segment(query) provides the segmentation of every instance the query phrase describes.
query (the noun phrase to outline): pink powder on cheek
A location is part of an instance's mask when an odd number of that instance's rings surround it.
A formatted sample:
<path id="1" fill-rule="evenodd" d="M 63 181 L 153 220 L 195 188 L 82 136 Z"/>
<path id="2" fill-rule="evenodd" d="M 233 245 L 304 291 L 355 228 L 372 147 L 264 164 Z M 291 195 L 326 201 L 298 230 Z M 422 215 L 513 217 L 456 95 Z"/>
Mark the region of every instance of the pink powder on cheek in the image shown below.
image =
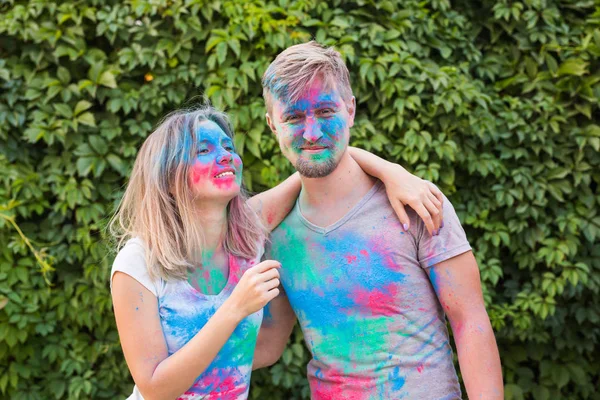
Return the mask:
<path id="1" fill-rule="evenodd" d="M 233 157 L 233 163 L 236 168 L 237 169 L 241 169 L 238 167 L 242 167 L 243 164 L 241 158 L 239 156 L 235 155 Z"/>
<path id="2" fill-rule="evenodd" d="M 196 185 L 202 180 L 204 180 L 209 177 L 212 169 L 212 165 L 203 164 L 198 161 L 196 161 L 192 166 L 190 170 L 190 180 L 192 184 Z"/>

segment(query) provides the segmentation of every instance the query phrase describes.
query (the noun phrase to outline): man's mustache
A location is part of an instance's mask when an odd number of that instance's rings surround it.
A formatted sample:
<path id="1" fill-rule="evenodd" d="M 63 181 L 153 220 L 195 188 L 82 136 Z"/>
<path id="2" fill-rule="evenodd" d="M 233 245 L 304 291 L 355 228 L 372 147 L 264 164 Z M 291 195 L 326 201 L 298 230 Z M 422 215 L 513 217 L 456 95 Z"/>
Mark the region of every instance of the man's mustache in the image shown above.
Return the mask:
<path id="1" fill-rule="evenodd" d="M 329 148 L 333 147 L 333 143 L 327 140 L 321 140 L 321 139 L 316 142 L 308 142 L 303 139 L 302 140 L 294 141 L 293 146 L 296 149 L 310 148 L 319 147 Z"/>

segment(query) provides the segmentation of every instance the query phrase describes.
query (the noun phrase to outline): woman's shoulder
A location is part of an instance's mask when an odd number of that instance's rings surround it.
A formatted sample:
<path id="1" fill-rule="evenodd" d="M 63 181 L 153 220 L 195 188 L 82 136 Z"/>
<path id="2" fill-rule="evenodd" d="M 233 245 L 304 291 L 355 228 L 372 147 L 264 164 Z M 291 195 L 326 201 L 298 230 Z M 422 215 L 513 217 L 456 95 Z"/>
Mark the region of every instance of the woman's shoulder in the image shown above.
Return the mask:
<path id="1" fill-rule="evenodd" d="M 120 248 L 114 260 L 113 265 L 118 265 L 125 264 L 130 265 L 134 267 L 140 267 L 146 268 L 145 255 L 145 247 L 143 242 L 140 238 L 132 238 L 127 241 L 124 246 Z"/>
<path id="2" fill-rule="evenodd" d="M 120 249 L 115 258 L 112 266 L 111 275 L 111 289 L 112 287 L 112 280 L 115 273 L 120 272 L 124 273 L 132 277 L 158 297 L 158 289 L 160 286 L 160 279 L 152 279 L 148 271 L 146 263 L 146 249 L 143 241 L 139 238 L 132 238 L 127 241 L 124 246 Z"/>

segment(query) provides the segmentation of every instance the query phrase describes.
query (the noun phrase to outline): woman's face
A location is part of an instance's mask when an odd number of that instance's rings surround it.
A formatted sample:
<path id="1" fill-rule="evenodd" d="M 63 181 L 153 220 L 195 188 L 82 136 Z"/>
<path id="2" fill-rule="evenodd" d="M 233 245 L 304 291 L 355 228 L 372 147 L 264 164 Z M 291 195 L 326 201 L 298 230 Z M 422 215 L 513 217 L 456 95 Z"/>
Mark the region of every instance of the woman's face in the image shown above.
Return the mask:
<path id="1" fill-rule="evenodd" d="M 214 121 L 203 121 L 200 125 L 197 134 L 197 152 L 189 173 L 188 181 L 193 194 L 199 199 L 210 200 L 224 200 L 228 201 L 240 193 L 243 165 L 241 159 L 234 149 L 233 142 L 219 126 Z"/>

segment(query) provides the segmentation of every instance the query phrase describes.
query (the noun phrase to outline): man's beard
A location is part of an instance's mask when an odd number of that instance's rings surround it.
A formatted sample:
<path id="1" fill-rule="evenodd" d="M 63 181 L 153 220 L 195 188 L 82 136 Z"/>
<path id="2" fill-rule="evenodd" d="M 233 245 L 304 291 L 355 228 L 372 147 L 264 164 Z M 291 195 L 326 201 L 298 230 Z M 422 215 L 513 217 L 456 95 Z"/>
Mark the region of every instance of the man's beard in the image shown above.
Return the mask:
<path id="1" fill-rule="evenodd" d="M 321 178 L 327 176 L 333 172 L 336 168 L 339 162 L 339 160 L 336 161 L 334 157 L 331 157 L 323 161 L 318 162 L 306 160 L 307 159 L 299 158 L 296 162 L 295 167 L 298 172 L 303 176 L 309 178 Z"/>

